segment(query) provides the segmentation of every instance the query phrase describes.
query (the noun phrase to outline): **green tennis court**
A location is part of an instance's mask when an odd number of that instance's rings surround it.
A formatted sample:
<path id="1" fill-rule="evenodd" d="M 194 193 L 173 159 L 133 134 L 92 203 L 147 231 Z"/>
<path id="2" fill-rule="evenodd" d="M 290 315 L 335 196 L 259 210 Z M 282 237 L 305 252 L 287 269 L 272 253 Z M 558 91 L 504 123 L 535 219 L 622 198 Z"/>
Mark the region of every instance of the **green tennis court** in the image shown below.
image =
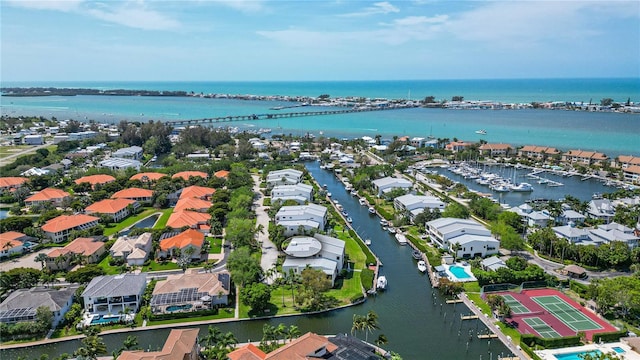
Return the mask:
<path id="1" fill-rule="evenodd" d="M 505 302 L 510 308 L 512 313 L 515 314 L 520 314 L 531 313 L 530 309 L 529 309 L 511 295 L 506 294 L 502 296 Z"/>
<path id="2" fill-rule="evenodd" d="M 539 334 L 543 338 L 558 338 L 562 336 L 549 326 L 545 321 L 538 317 L 532 317 L 530 318 L 524 318 L 523 321 L 525 322 Z"/>
<path id="3" fill-rule="evenodd" d="M 551 296 L 541 296 L 533 297 L 531 298 L 543 308 L 575 331 L 584 331 L 602 329 L 600 325 L 595 322 L 558 296 L 553 295 Z"/>

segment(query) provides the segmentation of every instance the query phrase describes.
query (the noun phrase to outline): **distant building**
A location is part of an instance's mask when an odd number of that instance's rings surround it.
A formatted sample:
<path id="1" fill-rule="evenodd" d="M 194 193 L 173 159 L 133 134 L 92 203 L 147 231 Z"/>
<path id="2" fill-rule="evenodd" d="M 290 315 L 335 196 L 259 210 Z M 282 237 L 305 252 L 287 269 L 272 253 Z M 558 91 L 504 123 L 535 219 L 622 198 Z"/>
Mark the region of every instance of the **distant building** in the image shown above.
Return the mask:
<path id="1" fill-rule="evenodd" d="M 53 318 L 52 328 L 55 328 L 61 321 L 73 302 L 74 294 L 79 286 L 70 286 L 61 288 L 42 288 L 22 289 L 16 290 L 10 294 L 0 305 L 0 322 L 9 324 L 36 320 L 36 314 L 39 307 L 46 307 L 52 312 Z"/>
<path id="2" fill-rule="evenodd" d="M 147 182 L 154 182 L 159 180 L 159 179 L 163 177 L 167 177 L 168 175 L 166 174 L 154 172 L 144 172 L 142 173 L 138 173 L 130 177 L 130 180 L 138 180 L 144 183 Z"/>
<path id="3" fill-rule="evenodd" d="M 50 203 L 56 206 L 61 206 L 62 202 L 70 198 L 70 194 L 67 192 L 60 189 L 54 188 L 46 188 L 30 196 L 24 200 L 26 206 L 32 206 Z"/>
<path id="4" fill-rule="evenodd" d="M 80 178 L 75 180 L 75 184 L 89 183 L 93 189 L 95 189 L 97 185 L 103 185 L 107 183 L 113 182 L 116 180 L 113 176 L 104 174 L 100 174 L 96 175 L 84 176 Z"/>
<path id="5" fill-rule="evenodd" d="M 118 191 L 111 196 L 112 199 L 125 199 L 137 201 L 142 202 L 150 202 L 153 197 L 153 190 L 148 189 L 136 188 L 129 188 Z"/>
<path id="6" fill-rule="evenodd" d="M 492 256 L 486 258 L 481 261 L 481 266 L 483 270 L 488 271 L 495 271 L 499 269 L 500 268 L 507 268 L 506 264 L 503 260 L 496 256 Z"/>
<path id="7" fill-rule="evenodd" d="M 291 238 L 288 246 L 284 251 L 287 256 L 282 266 L 282 273 L 287 274 L 291 269 L 296 274 L 300 274 L 308 266 L 314 269 L 323 271 L 327 277 L 331 279 L 333 286 L 343 267 L 345 259 L 345 242 L 336 238 L 320 234 L 314 234 L 314 237 L 304 236 L 298 236 Z"/>
<path id="8" fill-rule="evenodd" d="M 104 199 L 85 207 L 85 213 L 90 214 L 101 214 L 108 215 L 115 222 L 119 222 L 127 217 L 141 205 L 134 200 L 126 199 Z"/>
<path id="9" fill-rule="evenodd" d="M 112 157 L 107 159 L 100 161 L 99 166 L 105 168 L 113 170 L 125 170 L 131 168 L 139 171 L 142 166 L 141 162 L 137 160 L 121 158 Z"/>
<path id="10" fill-rule="evenodd" d="M 119 149 L 111 154 L 112 157 L 117 158 L 129 159 L 138 160 L 142 158 L 143 154 L 143 150 L 141 147 L 137 146 L 130 146 L 132 147 L 128 147 Z"/>
<path id="11" fill-rule="evenodd" d="M 189 249 L 192 249 L 192 253 L 190 259 L 201 259 L 201 250 L 204 244 L 205 238 L 203 233 L 194 229 L 189 229 L 179 233 L 172 232 L 163 234 L 159 242 L 160 246 L 159 247 L 158 257 L 164 258 L 168 257 L 175 256 L 178 250 L 184 255 Z"/>
<path id="12" fill-rule="evenodd" d="M 117 360 L 198 360 L 198 338 L 199 328 L 192 329 L 172 329 L 161 351 L 130 350 L 124 351 L 118 356 Z"/>
<path id="13" fill-rule="evenodd" d="M 532 159 L 545 160 L 549 157 L 553 157 L 562 153 L 557 149 L 552 147 L 548 147 L 531 145 L 528 145 L 521 148 L 518 152 L 518 156 Z"/>
<path id="14" fill-rule="evenodd" d="M 508 144 L 498 143 L 489 144 L 491 143 L 487 143 L 480 145 L 479 150 L 482 155 L 493 157 L 506 157 L 511 155 L 513 151 L 512 146 Z"/>
<path id="15" fill-rule="evenodd" d="M 152 233 L 144 233 L 138 236 L 120 236 L 109 250 L 113 259 L 121 259 L 130 266 L 142 266 L 148 257 L 152 247 Z"/>
<path id="16" fill-rule="evenodd" d="M 570 150 L 562 155 L 562 161 L 568 163 L 574 164 L 578 163 L 586 166 L 598 164 L 601 165 L 608 162 L 609 158 L 605 154 L 591 151 L 575 150 Z"/>
<path id="17" fill-rule="evenodd" d="M 43 145 L 44 143 L 44 139 L 42 135 L 25 135 L 23 139 L 24 144 L 29 145 Z"/>
<path id="18" fill-rule="evenodd" d="M 9 231 L 0 234 L 0 258 L 4 257 L 8 257 L 14 254 L 22 254 L 24 250 L 24 242 L 33 239 L 22 233 L 13 231 Z"/>
<path id="19" fill-rule="evenodd" d="M 587 210 L 589 217 L 597 219 L 602 220 L 607 223 L 611 221 L 615 215 L 615 208 L 609 199 L 592 199 L 588 204 L 588 210 Z"/>
<path id="20" fill-rule="evenodd" d="M 303 204 L 312 200 L 313 191 L 313 187 L 310 185 L 300 183 L 292 185 L 275 185 L 271 191 L 271 202 L 279 201 L 283 201 L 291 200 L 295 201 L 299 204 Z"/>
<path id="21" fill-rule="evenodd" d="M 25 177 L 0 177 L 0 190 L 8 190 L 17 189 L 29 181 L 29 179 Z"/>
<path id="22" fill-rule="evenodd" d="M 74 215 L 62 215 L 47 221 L 41 228 L 47 237 L 51 239 L 53 242 L 58 243 L 66 241 L 73 230 L 86 230 L 94 227 L 98 225 L 100 219 L 97 217 L 81 214 L 76 214 Z"/>
<path id="23" fill-rule="evenodd" d="M 190 179 L 192 177 L 198 178 L 208 179 L 208 174 L 204 172 L 198 171 L 182 171 L 184 172 L 179 172 L 173 175 L 172 179 L 180 178 L 186 181 Z"/>
<path id="24" fill-rule="evenodd" d="M 81 257 L 89 264 L 98 263 L 101 259 L 101 257 L 106 251 L 104 243 L 94 238 L 86 238 L 82 237 L 74 240 L 62 248 L 55 248 L 47 254 L 46 265 L 47 269 L 54 271 L 59 270 L 67 270 L 72 263 L 75 257 Z"/>
<path id="25" fill-rule="evenodd" d="M 402 189 L 406 190 L 411 189 L 413 185 L 410 181 L 403 178 L 386 177 L 378 179 L 372 181 L 372 185 L 378 196 L 382 196 L 385 192 L 386 193 L 395 189 Z"/>
<path id="26" fill-rule="evenodd" d="M 456 254 L 458 258 L 473 258 L 477 256 L 484 257 L 498 253 L 500 243 L 491 234 L 491 232 L 479 223 L 473 220 L 452 218 L 441 218 L 426 223 L 426 228 L 433 242 L 437 244 L 440 248 L 453 252 L 455 247 L 459 247 Z"/>
<path id="27" fill-rule="evenodd" d="M 188 269 L 185 273 L 168 275 L 166 279 L 158 281 L 154 289 L 150 305 L 153 313 L 171 313 L 173 308 L 180 308 L 182 312 L 187 312 L 207 310 L 220 306 L 226 306 L 229 302 L 228 298 L 230 291 L 230 276 L 229 272 L 225 271 L 214 273 L 200 273 L 193 269 Z"/>
<path id="28" fill-rule="evenodd" d="M 445 204 L 439 198 L 432 196 L 407 194 L 394 198 L 394 208 L 401 214 L 407 212 L 412 223 L 416 216 L 421 213 L 426 209 L 442 211 L 445 209 Z"/>
<path id="29" fill-rule="evenodd" d="M 211 215 L 207 213 L 203 213 L 192 211 L 186 210 L 181 211 L 173 212 L 170 216 L 167 222 L 166 226 L 170 228 L 176 229 L 180 229 L 186 226 L 192 229 L 196 229 L 204 233 L 208 233 L 210 230 L 210 226 L 208 223 L 211 218 Z"/>
<path id="30" fill-rule="evenodd" d="M 300 234 L 300 229 L 305 232 L 319 230 L 324 230 L 327 219 L 327 209 L 326 207 L 314 204 L 306 204 L 308 205 L 290 206 L 282 206 L 275 217 L 275 221 L 276 225 L 280 225 L 285 227 L 285 236 Z"/>
<path id="31" fill-rule="evenodd" d="M 282 169 L 284 170 L 271 171 L 267 176 L 266 180 L 267 188 L 272 188 L 277 185 L 293 185 L 301 182 L 302 178 L 303 172 L 298 170 L 292 169 Z"/>
<path id="32" fill-rule="evenodd" d="M 99 314 L 103 315 L 112 314 L 117 314 L 128 309 L 134 312 L 138 310 L 142 297 L 146 288 L 146 274 L 142 273 L 138 274 L 128 273 L 127 274 L 100 276 L 93 279 L 86 287 L 82 295 L 84 302 L 86 311 L 92 314 Z"/>

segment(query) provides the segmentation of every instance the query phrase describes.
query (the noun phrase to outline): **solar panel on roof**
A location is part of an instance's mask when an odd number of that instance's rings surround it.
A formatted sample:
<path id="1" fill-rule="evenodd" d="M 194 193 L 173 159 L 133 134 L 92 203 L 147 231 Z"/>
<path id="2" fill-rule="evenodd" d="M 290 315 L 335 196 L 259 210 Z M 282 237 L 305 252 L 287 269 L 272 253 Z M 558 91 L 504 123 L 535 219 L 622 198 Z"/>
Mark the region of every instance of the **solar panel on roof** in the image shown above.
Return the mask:
<path id="1" fill-rule="evenodd" d="M 205 292 L 198 292 L 196 288 L 184 288 L 186 289 L 181 289 L 177 292 L 160 294 L 155 295 L 152 297 L 151 304 L 155 306 L 162 305 L 178 304 L 200 300 L 203 297 L 209 294 Z"/>

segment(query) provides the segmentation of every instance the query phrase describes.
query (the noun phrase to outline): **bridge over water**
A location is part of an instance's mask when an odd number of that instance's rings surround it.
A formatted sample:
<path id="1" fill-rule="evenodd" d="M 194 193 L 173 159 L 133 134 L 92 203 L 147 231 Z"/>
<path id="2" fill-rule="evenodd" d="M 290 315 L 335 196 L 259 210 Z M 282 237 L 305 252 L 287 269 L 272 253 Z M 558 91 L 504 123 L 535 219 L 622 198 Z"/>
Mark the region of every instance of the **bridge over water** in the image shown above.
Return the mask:
<path id="1" fill-rule="evenodd" d="M 175 120 L 165 122 L 171 125 L 191 125 L 215 123 L 219 123 L 239 121 L 267 120 L 271 119 L 290 118 L 316 116 L 333 115 L 353 113 L 363 112 L 404 109 L 411 107 L 409 106 L 393 106 L 391 107 L 373 107 L 353 108 L 338 110 L 306 111 L 308 112 L 288 112 L 263 114 L 235 115 L 198 119 L 184 120 Z"/>

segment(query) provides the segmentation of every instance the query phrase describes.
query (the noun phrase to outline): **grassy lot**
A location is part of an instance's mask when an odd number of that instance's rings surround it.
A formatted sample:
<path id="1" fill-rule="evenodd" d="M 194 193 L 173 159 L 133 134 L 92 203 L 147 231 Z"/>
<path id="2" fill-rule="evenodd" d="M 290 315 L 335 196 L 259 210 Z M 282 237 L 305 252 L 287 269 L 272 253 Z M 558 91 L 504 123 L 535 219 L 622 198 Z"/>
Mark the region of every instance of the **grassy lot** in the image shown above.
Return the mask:
<path id="1" fill-rule="evenodd" d="M 168 220 L 170 216 L 173 211 L 173 207 L 168 209 L 162 210 L 162 214 L 154 226 L 154 229 L 161 229 L 165 227 Z"/>
<path id="2" fill-rule="evenodd" d="M 143 208 L 142 212 L 134 216 L 129 217 L 112 227 L 105 228 L 104 233 L 105 236 L 109 236 L 117 233 L 125 228 L 130 226 L 154 213 L 160 211 L 153 208 Z"/>
<path id="3" fill-rule="evenodd" d="M 210 241 L 209 255 L 210 254 L 221 254 L 222 244 L 223 239 L 221 238 L 212 238 Z"/>
<path id="4" fill-rule="evenodd" d="M 180 268 L 176 263 L 172 262 L 159 263 L 154 260 L 151 260 L 150 264 L 147 266 L 143 266 L 142 270 L 143 272 L 150 271 L 156 271 L 169 270 L 180 269 Z"/>
<path id="5" fill-rule="evenodd" d="M 336 289 L 332 289 L 327 292 L 327 295 L 335 297 L 339 301 L 341 305 L 349 304 L 354 296 L 362 294 L 362 287 L 360 277 L 360 272 L 356 271 L 357 272 L 350 272 L 345 279 L 337 279 L 336 285 L 340 287 Z"/>
<path id="6" fill-rule="evenodd" d="M 363 269 L 365 266 L 366 256 L 360 247 L 357 242 L 358 240 L 352 238 L 349 234 L 347 230 L 341 225 L 336 225 L 334 229 L 336 237 L 344 241 L 345 241 L 345 251 L 349 257 L 349 261 L 354 264 L 354 269 Z"/>
<path id="7" fill-rule="evenodd" d="M 218 314 L 214 315 L 210 315 L 197 317 L 180 318 L 164 320 L 152 321 L 148 320 L 147 325 L 154 325 L 171 324 L 187 322 L 191 322 L 200 321 L 221 319 L 230 318 L 234 317 L 234 308 L 223 308 L 219 310 Z"/>
<path id="8" fill-rule="evenodd" d="M 29 148 L 33 146 L 27 145 L 16 145 L 14 146 L 0 146 L 0 158 L 8 156 Z"/>
<path id="9" fill-rule="evenodd" d="M 119 268 L 120 267 L 108 265 L 111 258 L 111 255 L 107 255 L 100 263 L 97 264 L 106 272 L 106 275 L 115 275 L 120 273 Z"/>
<path id="10" fill-rule="evenodd" d="M 490 306 L 480 297 L 480 288 L 477 282 L 464 283 L 465 291 L 469 299 L 470 299 L 480 308 L 482 312 L 492 318 Z M 507 335 L 511 337 L 513 343 L 518 344 L 520 343 L 520 333 L 515 329 L 507 326 L 502 322 L 494 321 L 505 335 Z"/>

